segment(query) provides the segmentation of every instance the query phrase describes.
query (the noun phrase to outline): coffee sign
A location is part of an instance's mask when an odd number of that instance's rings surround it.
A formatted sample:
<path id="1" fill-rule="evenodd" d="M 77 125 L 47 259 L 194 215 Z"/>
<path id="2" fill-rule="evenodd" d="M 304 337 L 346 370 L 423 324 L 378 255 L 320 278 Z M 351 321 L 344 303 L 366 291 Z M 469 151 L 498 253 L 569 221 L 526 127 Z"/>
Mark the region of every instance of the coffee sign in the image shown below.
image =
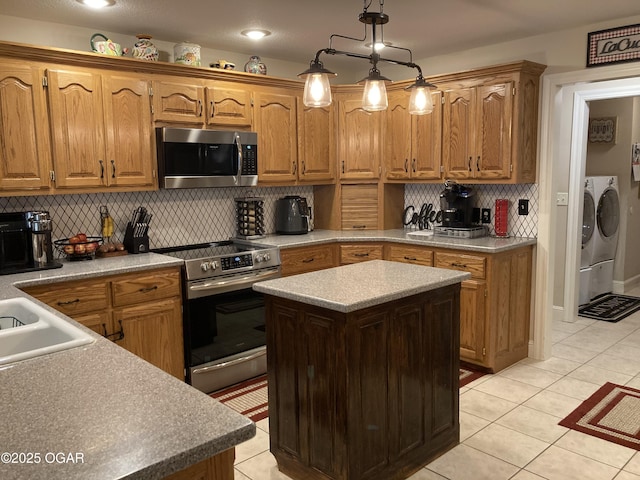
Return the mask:
<path id="1" fill-rule="evenodd" d="M 587 67 L 590 67 L 607 64 L 620 63 L 640 60 L 640 24 L 639 24 L 588 33 Z"/>

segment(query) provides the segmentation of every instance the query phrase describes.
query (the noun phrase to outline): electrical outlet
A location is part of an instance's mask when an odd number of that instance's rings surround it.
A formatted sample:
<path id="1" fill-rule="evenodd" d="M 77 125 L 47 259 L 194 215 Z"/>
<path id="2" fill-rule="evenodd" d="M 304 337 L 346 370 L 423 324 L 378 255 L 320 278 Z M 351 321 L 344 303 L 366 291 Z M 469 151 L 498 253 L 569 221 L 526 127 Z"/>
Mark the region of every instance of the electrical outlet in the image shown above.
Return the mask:
<path id="1" fill-rule="evenodd" d="M 527 199 L 519 199 L 518 204 L 518 214 L 521 215 L 528 215 L 529 211 L 529 200 Z"/>
<path id="2" fill-rule="evenodd" d="M 491 209 L 487 208 L 483 208 L 481 212 L 481 221 L 483 224 L 490 223 L 491 221 Z"/>

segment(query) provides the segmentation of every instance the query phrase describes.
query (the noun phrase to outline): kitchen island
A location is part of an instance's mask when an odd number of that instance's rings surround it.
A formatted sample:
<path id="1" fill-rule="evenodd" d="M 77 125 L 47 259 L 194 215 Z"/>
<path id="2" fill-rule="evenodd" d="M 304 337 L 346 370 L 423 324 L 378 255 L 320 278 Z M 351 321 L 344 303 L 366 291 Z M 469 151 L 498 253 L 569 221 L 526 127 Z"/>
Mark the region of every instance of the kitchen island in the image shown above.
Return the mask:
<path id="1" fill-rule="evenodd" d="M 66 281 L 89 280 L 116 274 L 152 272 L 181 265 L 181 261 L 171 257 L 150 253 L 81 262 L 64 261 L 61 269 L 0 276 L 0 299 L 26 297 L 92 335 L 96 340 L 89 345 L 0 366 L 1 442 L 0 477 L 4 480 L 138 479 L 187 478 L 233 479 L 234 446 L 255 436 L 255 424 L 214 399 L 159 369 L 25 293 L 21 288 L 46 285 Z"/>
<path id="2" fill-rule="evenodd" d="M 378 260 L 374 260 L 257 283 L 253 289 L 266 294 L 266 310 L 271 451 L 281 471 L 295 479 L 375 479 L 406 478 L 457 443 L 459 439 L 458 407 L 460 282 L 468 278 L 470 273 Z"/>

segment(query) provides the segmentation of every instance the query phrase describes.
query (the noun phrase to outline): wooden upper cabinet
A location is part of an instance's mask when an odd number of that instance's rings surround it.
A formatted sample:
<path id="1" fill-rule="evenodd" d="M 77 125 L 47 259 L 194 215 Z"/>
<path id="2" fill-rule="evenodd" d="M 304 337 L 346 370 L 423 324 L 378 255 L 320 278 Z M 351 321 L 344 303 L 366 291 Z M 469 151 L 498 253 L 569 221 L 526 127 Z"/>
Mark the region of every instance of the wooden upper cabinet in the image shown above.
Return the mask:
<path id="1" fill-rule="evenodd" d="M 47 71 L 50 114 L 53 146 L 53 161 L 55 173 L 55 183 L 57 188 L 89 187 L 98 187 L 103 186 L 107 172 L 107 159 L 105 155 L 104 119 L 102 101 L 102 79 L 99 73 L 88 70 L 73 70 L 51 69 Z"/>
<path id="2" fill-rule="evenodd" d="M 297 145 L 297 95 L 292 91 L 280 88 L 260 88 L 254 92 L 254 115 L 255 129 L 258 134 L 259 176 L 259 183 L 286 183 L 295 182 L 298 168 Z"/>
<path id="3" fill-rule="evenodd" d="M 208 125 L 227 127 L 246 127 L 249 131 L 253 125 L 252 92 L 248 87 L 240 83 L 236 83 L 217 81 L 210 82 L 205 88 L 206 99 L 207 103 L 206 114 L 207 114 L 206 121 Z"/>
<path id="4" fill-rule="evenodd" d="M 472 178 L 473 174 L 471 166 L 475 145 L 475 126 L 474 121 L 476 114 L 476 90 L 471 88 L 447 90 L 444 95 L 445 101 L 443 120 L 443 154 L 444 174 L 446 178 Z"/>
<path id="5" fill-rule="evenodd" d="M 49 188 L 49 174 L 51 162 L 51 153 L 49 123 L 43 84 L 44 69 L 24 63 L 16 64 L 3 62 L 0 66 L 0 192 L 29 189 L 36 191 Z"/>
<path id="6" fill-rule="evenodd" d="M 335 110 L 332 106 L 321 108 L 312 108 L 303 106 L 302 98 L 298 98 L 298 179 L 302 182 L 314 182 L 331 181 L 335 179 L 336 146 L 335 141 Z"/>
<path id="7" fill-rule="evenodd" d="M 205 121 L 205 115 L 204 110 L 205 100 L 204 87 L 202 81 L 195 79 L 190 79 L 182 81 L 178 78 L 169 78 L 153 81 L 153 117 L 155 121 L 159 121 L 171 123 L 189 124 L 193 126 L 204 125 Z"/>
<path id="8" fill-rule="evenodd" d="M 149 85 L 147 81 L 137 76 L 122 74 L 105 75 L 89 70 L 53 70 L 47 70 L 53 149 L 53 162 L 56 188 L 143 187 L 152 187 L 154 183 L 154 157 L 151 128 Z"/>
<path id="9" fill-rule="evenodd" d="M 340 180 L 366 180 L 379 178 L 382 155 L 382 134 L 383 112 L 368 112 L 362 109 L 361 93 L 336 94 L 336 102 L 338 106 L 338 163 Z"/>
<path id="10" fill-rule="evenodd" d="M 441 101 L 442 95 L 440 91 L 432 92 L 432 100 L 434 104 L 434 109 L 432 113 L 423 115 L 411 115 L 408 110 L 408 106 L 410 94 L 405 90 L 389 92 L 389 107 L 386 114 L 385 142 L 385 179 L 390 180 L 406 180 L 410 179 L 429 180 L 439 179 L 441 175 L 441 156 L 442 108 Z"/>
<path id="11" fill-rule="evenodd" d="M 106 153 L 107 167 L 106 184 L 112 186 L 139 185 L 153 185 L 155 168 L 150 107 L 149 82 L 140 78 L 116 74 L 104 76 L 103 81 L 104 106 L 106 137 Z"/>

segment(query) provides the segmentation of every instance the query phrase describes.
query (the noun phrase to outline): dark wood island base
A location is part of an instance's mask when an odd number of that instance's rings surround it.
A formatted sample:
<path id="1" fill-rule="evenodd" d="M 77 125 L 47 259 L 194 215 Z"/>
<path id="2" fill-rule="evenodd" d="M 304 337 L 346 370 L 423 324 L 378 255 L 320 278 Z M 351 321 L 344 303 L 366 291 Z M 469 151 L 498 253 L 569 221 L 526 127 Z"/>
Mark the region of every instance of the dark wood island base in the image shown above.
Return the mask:
<path id="1" fill-rule="evenodd" d="M 459 331 L 460 283 L 346 313 L 266 294 L 266 319 L 268 364 L 270 449 L 277 461 L 280 471 L 295 479 L 384 480 L 406 478 L 459 442 Z"/>

